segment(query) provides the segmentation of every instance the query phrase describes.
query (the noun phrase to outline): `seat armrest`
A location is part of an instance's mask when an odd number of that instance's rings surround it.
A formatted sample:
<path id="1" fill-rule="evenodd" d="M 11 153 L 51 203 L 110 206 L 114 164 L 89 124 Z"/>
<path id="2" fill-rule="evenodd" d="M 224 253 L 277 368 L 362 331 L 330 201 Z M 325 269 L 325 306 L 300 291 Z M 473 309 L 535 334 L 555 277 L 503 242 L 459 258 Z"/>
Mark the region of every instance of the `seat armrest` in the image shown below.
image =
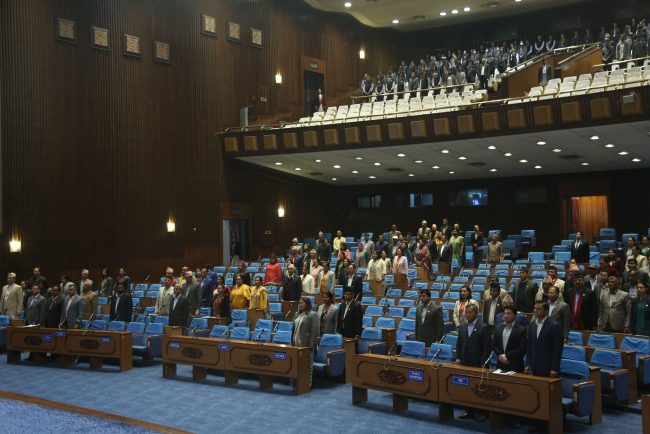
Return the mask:
<path id="1" fill-rule="evenodd" d="M 327 366 L 328 374 L 332 376 L 338 376 L 343 374 L 345 369 L 345 365 L 346 351 L 342 349 L 327 352 Z"/>
<path id="2" fill-rule="evenodd" d="M 600 392 L 596 392 L 596 385 L 595 381 L 587 381 L 579 383 L 573 385 L 573 396 L 572 413 L 578 416 L 586 416 L 592 414 L 595 398 L 595 394 Z"/>
<path id="3" fill-rule="evenodd" d="M 650 355 L 646 355 L 644 356 L 640 356 L 638 362 L 638 380 L 642 385 L 646 385 L 650 384 Z"/>
<path id="4" fill-rule="evenodd" d="M 162 335 L 152 335 L 148 337 L 148 345 L 151 357 L 162 357 Z"/>
<path id="5" fill-rule="evenodd" d="M 368 347 L 368 352 L 371 354 L 376 354 L 385 355 L 387 351 L 387 344 L 384 342 L 377 342 L 379 343 L 370 344 Z"/>
<path id="6" fill-rule="evenodd" d="M 618 402 L 627 401 L 629 394 L 628 388 L 629 372 L 627 369 L 618 369 L 609 372 L 608 374 L 610 390 L 610 393 L 613 399 Z"/>
<path id="7" fill-rule="evenodd" d="M 411 333 L 406 335 L 406 340 L 414 340 L 416 335 L 414 334 L 416 333 Z"/>

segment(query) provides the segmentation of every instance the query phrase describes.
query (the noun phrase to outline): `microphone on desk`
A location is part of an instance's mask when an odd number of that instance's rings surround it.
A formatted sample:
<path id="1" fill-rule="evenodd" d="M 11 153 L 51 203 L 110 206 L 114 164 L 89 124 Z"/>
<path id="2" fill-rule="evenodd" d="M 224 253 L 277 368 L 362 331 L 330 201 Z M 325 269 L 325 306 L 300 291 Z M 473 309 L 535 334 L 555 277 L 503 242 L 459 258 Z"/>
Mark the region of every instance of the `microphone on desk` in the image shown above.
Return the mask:
<path id="1" fill-rule="evenodd" d="M 437 359 L 441 351 L 440 347 L 434 354 L 431 359 L 431 363 L 432 362 Z"/>
<path id="2" fill-rule="evenodd" d="M 256 337 L 254 334 L 253 339 L 253 341 L 256 342 L 261 343 L 261 336 L 264 330 L 265 329 L 260 329 Z"/>
<path id="3" fill-rule="evenodd" d="M 495 355 L 494 351 L 492 351 L 489 356 L 483 364 L 482 367 L 484 368 L 488 365 L 491 360 L 492 356 Z"/>
<path id="4" fill-rule="evenodd" d="M 226 336 L 226 340 L 229 340 L 230 334 L 232 333 L 232 329 L 228 328 L 230 329 L 228 329 L 223 333 L 221 337 L 222 337 Z"/>
<path id="5" fill-rule="evenodd" d="M 195 338 L 197 337 L 196 334 L 196 330 L 198 326 L 198 324 L 192 327 L 189 333 L 189 335 Z"/>
<path id="6" fill-rule="evenodd" d="M 446 339 L 446 335 L 443 335 L 443 336 L 438 343 L 442 344 L 445 340 Z"/>
<path id="7" fill-rule="evenodd" d="M 148 282 L 150 275 L 151 274 L 147 275 L 145 279 L 144 278 L 145 282 L 145 283 L 149 283 Z"/>
<path id="8" fill-rule="evenodd" d="M 274 334 L 276 333 L 278 328 L 279 328 L 279 322 L 276 322 L 276 324 L 273 329 L 272 332 Z"/>
<path id="9" fill-rule="evenodd" d="M 96 314 L 97 313 L 93 312 L 87 325 L 87 327 L 82 334 L 82 336 L 85 336 L 88 331 L 89 331 L 91 326 L 93 323 L 95 319 L 94 318 Z"/>
<path id="10" fill-rule="evenodd" d="M 67 317 L 65 318 L 58 324 L 57 329 L 61 330 L 63 325 L 66 324 L 66 329 L 67 327 Z"/>

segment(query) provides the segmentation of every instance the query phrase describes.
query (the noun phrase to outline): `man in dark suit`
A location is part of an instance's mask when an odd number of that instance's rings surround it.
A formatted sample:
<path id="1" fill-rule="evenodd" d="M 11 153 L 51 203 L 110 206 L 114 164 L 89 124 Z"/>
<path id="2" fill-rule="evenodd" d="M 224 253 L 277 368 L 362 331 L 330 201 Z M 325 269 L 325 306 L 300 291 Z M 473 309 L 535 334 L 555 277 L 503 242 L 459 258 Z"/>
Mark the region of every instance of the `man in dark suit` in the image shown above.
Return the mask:
<path id="1" fill-rule="evenodd" d="M 169 324 L 171 326 L 176 326 L 187 327 L 188 325 L 190 311 L 189 310 L 189 304 L 186 297 L 183 294 L 182 286 L 176 285 L 174 287 L 174 296 L 170 303 Z"/>
<path id="2" fill-rule="evenodd" d="M 46 309 L 46 301 L 45 297 L 41 295 L 41 286 L 36 282 L 32 287 L 32 294 L 27 303 L 27 306 L 25 314 L 25 319 L 26 325 L 38 325 L 43 326 Z"/>
<path id="3" fill-rule="evenodd" d="M 477 319 L 478 315 L 478 306 L 470 304 L 465 307 L 465 320 L 459 328 L 456 350 L 457 363 L 467 366 L 481 367 L 488 363 L 491 355 L 491 336 L 487 326 Z M 477 417 L 479 421 L 485 421 L 485 414 L 469 409 L 459 417 L 464 418 Z"/>
<path id="4" fill-rule="evenodd" d="M 124 284 L 116 284 L 115 291 L 111 298 L 110 309 L 110 321 L 121 321 L 130 322 L 132 318 L 133 303 L 131 294 L 124 292 Z"/>
<path id="5" fill-rule="evenodd" d="M 287 273 L 283 277 L 283 288 L 282 296 L 285 301 L 299 301 L 302 293 L 302 286 L 300 278 L 296 272 L 296 269 L 294 265 L 290 263 L 287 268 Z"/>
<path id="6" fill-rule="evenodd" d="M 537 302 L 534 308 L 534 312 L 535 321 L 531 322 L 529 328 L 526 357 L 528 366 L 526 368 L 525 372 L 532 375 L 548 377 L 558 377 L 564 342 L 562 331 L 559 324 L 548 317 L 549 309 L 548 303 L 541 302 Z"/>
<path id="7" fill-rule="evenodd" d="M 200 313 L 201 301 L 202 297 L 200 285 L 195 279 L 191 271 L 187 271 L 185 274 L 185 281 L 182 285 L 183 294 L 186 298 L 188 302 L 190 315 L 198 316 Z"/>
<path id="8" fill-rule="evenodd" d="M 362 277 L 355 274 L 356 270 L 354 265 L 349 265 L 347 271 L 346 275 L 341 283 L 343 286 L 343 291 L 345 292 L 351 290 L 354 296 L 354 299 L 358 301 L 361 300 L 362 294 L 363 284 Z"/>
<path id="9" fill-rule="evenodd" d="M 484 236 L 480 229 L 478 225 L 474 225 L 474 231 L 471 236 L 471 241 L 473 254 L 474 266 L 482 261 L 482 249 Z"/>
<path id="10" fill-rule="evenodd" d="M 84 311 L 84 301 L 77 293 L 77 286 L 73 283 L 68 284 L 68 294 L 65 298 L 62 309 L 61 316 L 61 324 L 67 328 L 80 328 L 82 318 Z"/>
<path id="11" fill-rule="evenodd" d="M 538 292 L 538 284 L 530 279 L 528 271 L 524 266 L 519 271 L 520 281 L 514 285 L 513 300 L 518 311 L 529 313 L 533 311 L 536 295 Z"/>
<path id="12" fill-rule="evenodd" d="M 485 301 L 484 306 L 484 313 L 485 323 L 487 327 L 489 327 L 491 333 L 496 325 L 496 319 L 497 315 L 503 311 L 503 298 L 501 295 L 501 291 L 500 286 L 498 282 L 490 282 L 490 297 Z"/>
<path id="13" fill-rule="evenodd" d="M 50 296 L 47 300 L 43 327 L 56 328 L 59 324 L 61 320 L 61 315 L 64 299 L 60 292 L 60 286 L 51 287 Z"/>
<path id="14" fill-rule="evenodd" d="M 450 270 L 450 266 L 452 257 L 452 247 L 448 244 L 446 235 L 442 234 L 441 239 L 442 243 L 435 249 L 433 251 L 433 260 L 437 261 L 440 273 L 445 274 L 449 274 Z"/>
<path id="15" fill-rule="evenodd" d="M 598 302 L 593 291 L 587 288 L 584 283 L 584 279 L 581 273 L 577 272 L 574 274 L 573 287 L 567 291 L 565 301 L 570 306 L 571 322 L 570 328 L 574 330 L 592 330 L 597 326 L 598 312 Z"/>
<path id="16" fill-rule="evenodd" d="M 513 371 L 523 373 L 525 368 L 524 359 L 526 352 L 526 328 L 516 323 L 517 311 L 514 306 L 509 305 L 504 307 L 503 316 L 504 322 L 496 327 L 493 336 L 493 351 L 497 356 L 497 368 L 506 371 Z"/>
<path id="17" fill-rule="evenodd" d="M 571 245 L 571 259 L 575 259 L 576 263 L 589 263 L 590 252 L 589 243 L 583 239 L 583 233 L 577 230 L 576 235 L 576 239 Z"/>
<path id="18" fill-rule="evenodd" d="M 337 331 L 345 338 L 351 338 L 358 340 L 362 331 L 362 322 L 363 312 L 360 304 L 355 301 L 353 289 L 349 287 L 344 290 L 344 299 L 339 308 L 339 318 L 337 327 Z"/>
<path id="19" fill-rule="evenodd" d="M 444 332 L 444 326 L 442 310 L 438 305 L 431 301 L 431 294 L 430 290 L 426 289 L 419 292 L 421 303 L 417 306 L 416 310 L 415 333 L 417 341 L 425 342 L 426 347 L 430 347 L 432 342 L 436 342 L 441 340 Z"/>

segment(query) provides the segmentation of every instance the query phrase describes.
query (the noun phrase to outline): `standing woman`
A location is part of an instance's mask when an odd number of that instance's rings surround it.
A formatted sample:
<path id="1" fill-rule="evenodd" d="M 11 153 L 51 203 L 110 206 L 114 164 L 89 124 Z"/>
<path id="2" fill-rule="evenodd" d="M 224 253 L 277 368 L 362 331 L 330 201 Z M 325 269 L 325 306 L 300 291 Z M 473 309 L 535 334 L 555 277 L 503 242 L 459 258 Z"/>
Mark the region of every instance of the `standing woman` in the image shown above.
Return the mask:
<path id="1" fill-rule="evenodd" d="M 427 273 L 430 279 L 432 275 L 432 265 L 430 252 L 428 248 L 425 243 L 424 239 L 420 239 L 415 254 L 415 260 L 416 266 L 424 269 Z"/>
<path id="2" fill-rule="evenodd" d="M 367 265 L 370 259 L 370 253 L 369 251 L 365 249 L 365 243 L 360 241 L 358 250 L 355 259 L 355 263 L 357 268 L 365 268 Z"/>
<path id="3" fill-rule="evenodd" d="M 241 275 L 237 273 L 235 284 L 230 293 L 230 305 L 231 309 L 243 309 L 248 308 L 250 302 L 251 294 L 251 290 L 249 286 L 243 283 Z"/>
<path id="4" fill-rule="evenodd" d="M 381 254 L 380 258 L 384 263 L 385 269 L 385 273 L 387 274 L 392 273 L 393 266 L 392 265 L 392 261 L 385 250 L 382 250 L 380 254 Z"/>
<path id="5" fill-rule="evenodd" d="M 337 280 L 341 286 L 347 280 L 346 277 L 347 270 L 350 264 L 350 263 L 349 259 L 345 259 L 337 262 L 336 269 L 336 274 Z"/>
<path id="6" fill-rule="evenodd" d="M 260 276 L 256 276 L 254 282 L 254 286 L 251 290 L 250 299 L 250 308 L 260 309 L 264 311 L 264 315 L 266 316 L 269 307 L 268 302 L 268 292 L 266 288 L 262 284 L 262 279 Z"/>
<path id="7" fill-rule="evenodd" d="M 336 276 L 330 269 L 328 261 L 322 261 L 322 265 L 323 273 L 320 280 L 320 292 L 323 296 L 329 292 L 333 294 L 335 293 Z"/>
<path id="8" fill-rule="evenodd" d="M 465 321 L 465 311 L 468 305 L 475 305 L 478 310 L 479 306 L 477 301 L 471 298 L 471 289 L 465 285 L 460 288 L 460 298 L 457 302 L 456 300 L 453 311 L 453 321 L 456 328 L 459 328 L 461 324 Z"/>
<path id="9" fill-rule="evenodd" d="M 266 267 L 264 279 L 264 285 L 282 286 L 282 266 L 278 263 L 276 253 L 271 253 L 270 257 L 270 261 Z"/>
<path id="10" fill-rule="evenodd" d="M 217 275 L 217 281 L 215 287 L 213 291 L 213 316 L 218 317 L 230 318 L 230 289 L 224 282 L 223 275 Z"/>
<path id="11" fill-rule="evenodd" d="M 112 295 L 115 284 L 115 282 L 111 275 L 109 268 L 103 268 L 101 273 L 102 277 L 100 288 L 101 294 L 104 296 L 111 297 Z"/>
<path id="12" fill-rule="evenodd" d="M 403 256 L 403 252 L 401 248 L 397 248 L 395 257 L 393 261 L 393 269 L 394 281 L 396 286 L 403 291 L 408 288 L 408 262 L 407 258 Z"/>
<path id="13" fill-rule="evenodd" d="M 336 332 L 338 321 L 338 308 L 333 304 L 334 300 L 334 292 L 326 292 L 328 293 L 322 294 L 323 302 L 318 309 L 318 315 L 320 323 L 320 335 L 337 333 Z"/>
<path id="14" fill-rule="evenodd" d="M 378 251 L 374 251 L 371 259 L 368 265 L 367 272 L 365 279 L 369 281 L 370 288 L 372 292 L 375 296 L 382 296 L 384 293 L 384 289 L 385 277 L 386 271 L 384 262 L 380 259 Z"/>
<path id="15" fill-rule="evenodd" d="M 302 296 L 298 304 L 298 315 L 294 318 L 293 335 L 293 345 L 301 347 L 308 347 L 312 349 L 309 372 L 310 386 L 311 388 L 313 368 L 313 360 L 317 337 L 318 339 L 320 328 L 320 323 L 318 313 L 312 311 L 312 305 L 309 298 Z"/>
<path id="16" fill-rule="evenodd" d="M 314 259 L 313 258 L 311 267 L 310 272 L 311 275 L 314 280 L 314 287 L 316 288 L 320 288 L 320 285 L 323 274 L 323 269 L 318 260 L 319 259 Z"/>
<path id="17" fill-rule="evenodd" d="M 464 238 L 460 235 L 458 230 L 455 227 L 452 231 L 452 235 L 450 239 L 450 244 L 452 248 L 452 260 L 455 259 L 458 261 L 458 266 L 462 266 L 463 262 L 464 242 Z"/>
<path id="18" fill-rule="evenodd" d="M 648 286 L 642 282 L 638 282 L 636 286 L 637 296 L 632 302 L 630 326 L 632 334 L 639 335 L 650 336 L 650 297 L 648 294 Z"/>

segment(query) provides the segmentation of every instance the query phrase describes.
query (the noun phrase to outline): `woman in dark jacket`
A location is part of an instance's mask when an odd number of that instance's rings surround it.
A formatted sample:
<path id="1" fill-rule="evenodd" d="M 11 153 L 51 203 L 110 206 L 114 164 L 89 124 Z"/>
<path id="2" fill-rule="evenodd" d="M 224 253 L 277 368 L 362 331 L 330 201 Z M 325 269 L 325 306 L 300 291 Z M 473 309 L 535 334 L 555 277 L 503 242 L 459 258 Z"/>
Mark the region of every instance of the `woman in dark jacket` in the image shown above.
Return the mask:
<path id="1" fill-rule="evenodd" d="M 633 334 L 638 335 L 650 336 L 650 297 L 648 294 L 648 288 L 644 283 L 640 282 L 636 284 L 637 296 L 632 302 L 630 328 Z"/>

